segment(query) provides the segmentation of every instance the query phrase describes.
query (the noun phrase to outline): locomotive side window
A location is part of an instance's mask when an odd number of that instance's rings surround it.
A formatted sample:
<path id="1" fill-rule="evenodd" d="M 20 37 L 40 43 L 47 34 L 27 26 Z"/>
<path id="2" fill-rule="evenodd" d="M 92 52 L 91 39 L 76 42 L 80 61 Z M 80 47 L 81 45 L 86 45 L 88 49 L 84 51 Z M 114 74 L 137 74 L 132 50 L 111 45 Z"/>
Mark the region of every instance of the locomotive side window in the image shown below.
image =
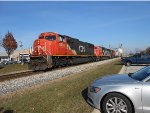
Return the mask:
<path id="1" fill-rule="evenodd" d="M 59 36 L 59 42 L 65 42 L 65 38 L 61 36 Z"/>
<path id="2" fill-rule="evenodd" d="M 56 36 L 45 36 L 45 40 L 46 39 L 50 41 L 56 40 Z"/>
<path id="3" fill-rule="evenodd" d="M 44 39 L 44 36 L 40 36 L 39 39 Z"/>

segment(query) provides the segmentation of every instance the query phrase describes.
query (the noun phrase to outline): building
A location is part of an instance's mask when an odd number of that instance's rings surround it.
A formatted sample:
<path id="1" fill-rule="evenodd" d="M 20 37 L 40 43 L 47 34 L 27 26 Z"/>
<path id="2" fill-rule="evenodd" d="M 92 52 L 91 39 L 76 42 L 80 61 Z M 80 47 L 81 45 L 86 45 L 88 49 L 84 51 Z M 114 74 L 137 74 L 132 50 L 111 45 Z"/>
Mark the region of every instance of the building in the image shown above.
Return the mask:
<path id="1" fill-rule="evenodd" d="M 28 60 L 29 62 L 30 58 L 30 55 L 32 51 L 31 49 L 24 49 L 22 50 L 15 50 L 11 56 L 10 54 L 10 60 L 13 61 L 19 61 Z M 9 60 L 9 58 L 6 52 L 1 52 L 0 55 L 0 61 L 7 60 Z"/>
<path id="2" fill-rule="evenodd" d="M 8 62 L 9 58 L 6 52 L 0 52 L 0 62 L 5 61 L 3 60 L 7 60 Z"/>
<path id="3" fill-rule="evenodd" d="M 18 50 L 14 51 L 14 52 L 10 57 L 11 60 L 14 61 L 21 61 L 25 59 L 29 61 L 30 59 L 31 50 L 29 49 L 24 49 L 22 50 Z"/>
<path id="4" fill-rule="evenodd" d="M 118 48 L 116 51 L 116 56 L 123 56 L 124 53 L 123 48 Z"/>

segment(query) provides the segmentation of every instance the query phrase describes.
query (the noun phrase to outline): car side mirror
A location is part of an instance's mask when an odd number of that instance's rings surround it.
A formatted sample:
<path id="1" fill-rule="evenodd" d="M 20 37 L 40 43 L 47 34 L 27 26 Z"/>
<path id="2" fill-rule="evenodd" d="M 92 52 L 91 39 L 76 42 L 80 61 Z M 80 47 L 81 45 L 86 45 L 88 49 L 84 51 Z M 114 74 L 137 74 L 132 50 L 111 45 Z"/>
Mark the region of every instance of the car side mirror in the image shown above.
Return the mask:
<path id="1" fill-rule="evenodd" d="M 130 76 L 134 73 L 128 73 L 129 77 Z"/>

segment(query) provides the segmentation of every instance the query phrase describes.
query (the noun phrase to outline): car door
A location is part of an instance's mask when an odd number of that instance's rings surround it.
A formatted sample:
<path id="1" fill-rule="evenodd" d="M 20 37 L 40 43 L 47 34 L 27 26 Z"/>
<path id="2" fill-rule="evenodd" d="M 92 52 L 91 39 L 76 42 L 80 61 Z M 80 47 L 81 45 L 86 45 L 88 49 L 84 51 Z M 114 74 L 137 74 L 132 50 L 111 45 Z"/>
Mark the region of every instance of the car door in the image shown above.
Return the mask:
<path id="1" fill-rule="evenodd" d="M 148 54 L 147 54 L 145 59 L 145 63 L 148 64 L 150 64 L 150 55 Z"/>
<path id="2" fill-rule="evenodd" d="M 147 75 L 145 76 L 148 76 L 149 80 L 148 78 L 147 80 L 143 82 L 142 93 L 142 98 L 143 112 L 146 113 L 150 113 L 150 69 L 149 69 L 145 72 L 147 73 L 143 73 Z"/>
<path id="3" fill-rule="evenodd" d="M 135 61 L 135 64 L 141 64 L 142 62 L 141 55 L 139 54 L 137 55 L 136 55 L 133 57 L 137 60 L 133 60 Z"/>
<path id="4" fill-rule="evenodd" d="M 150 79 L 148 82 L 144 82 L 143 84 L 142 93 L 142 98 L 143 112 L 146 113 L 150 113 Z"/>
<path id="5" fill-rule="evenodd" d="M 148 62 L 148 55 L 141 55 L 141 63 L 143 64 L 147 64 Z"/>

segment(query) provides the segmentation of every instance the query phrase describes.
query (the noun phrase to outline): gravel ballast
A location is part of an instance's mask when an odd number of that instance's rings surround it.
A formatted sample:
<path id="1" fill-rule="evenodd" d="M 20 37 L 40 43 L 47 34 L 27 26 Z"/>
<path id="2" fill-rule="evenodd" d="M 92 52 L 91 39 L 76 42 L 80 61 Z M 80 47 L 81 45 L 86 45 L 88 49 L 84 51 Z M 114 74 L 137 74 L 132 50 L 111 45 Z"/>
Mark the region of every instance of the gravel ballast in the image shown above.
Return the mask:
<path id="1" fill-rule="evenodd" d="M 65 76 L 67 76 L 73 74 L 78 73 L 85 70 L 94 68 L 95 67 L 102 64 L 106 64 L 106 63 L 119 59 L 117 58 L 113 59 L 111 59 L 97 62 L 85 64 L 80 65 L 76 66 L 68 67 L 69 68 L 64 68 L 57 70 L 55 70 L 47 72 L 43 72 L 42 74 L 38 74 L 26 77 L 19 78 L 17 79 L 13 79 L 8 81 L 0 82 L 0 95 L 15 91 L 17 91 L 17 90 L 33 86 L 37 84 L 39 84 L 49 81 Z"/>

